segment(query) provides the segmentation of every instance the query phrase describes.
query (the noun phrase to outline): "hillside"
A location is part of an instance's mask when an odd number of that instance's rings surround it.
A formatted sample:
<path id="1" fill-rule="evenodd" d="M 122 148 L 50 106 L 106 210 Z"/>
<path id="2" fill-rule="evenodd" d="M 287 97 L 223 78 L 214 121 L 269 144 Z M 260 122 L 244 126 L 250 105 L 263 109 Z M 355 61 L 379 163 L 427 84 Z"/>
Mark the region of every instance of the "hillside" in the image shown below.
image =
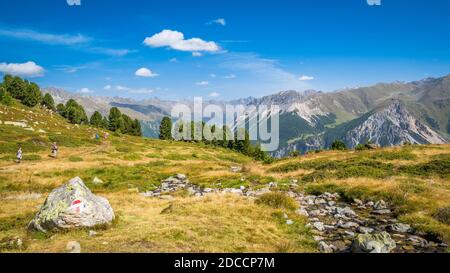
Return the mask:
<path id="1" fill-rule="evenodd" d="M 338 138 L 351 147 L 370 141 L 385 147 L 396 146 L 406 142 L 420 144 L 440 144 L 449 142 L 450 126 L 450 75 L 438 78 L 428 78 L 420 81 L 408 82 L 378 83 L 372 86 L 347 89 L 328 93 L 312 90 L 307 90 L 302 92 L 292 91 L 285 91 L 259 98 L 240 99 L 228 102 L 222 101 L 213 101 L 209 102 L 222 106 L 226 104 L 251 106 L 268 105 L 279 105 L 281 110 L 280 119 L 280 147 L 273 155 L 279 157 L 285 157 L 292 151 L 306 152 L 330 147 L 331 142 Z M 44 92 L 48 92 L 54 96 L 57 102 L 63 102 L 71 98 L 75 99 L 86 108 L 88 113 L 96 110 L 106 114 L 112 106 L 119 107 L 121 111 L 132 117 L 142 121 L 144 136 L 155 137 L 157 133 L 157 125 L 163 116 L 168 116 L 175 102 L 156 99 L 141 101 L 135 101 L 121 98 L 93 97 L 72 94 L 56 89 L 45 89 Z M 388 116 L 395 112 L 389 108 L 393 101 L 403 106 L 395 121 Z M 340 133 L 341 128 L 348 128 L 348 134 Z M 185 101 L 186 104 L 192 106 L 192 102 Z"/>
<path id="2" fill-rule="evenodd" d="M 354 220 L 376 229 L 385 229 L 388 223 L 400 221 L 411 226 L 416 230 L 413 235 L 408 232 L 393 232 L 401 237 L 393 237 L 397 242 L 396 252 L 413 252 L 446 251 L 450 238 L 450 229 L 448 216 L 450 197 L 450 145 L 413 145 L 369 151 L 326 151 L 300 157 L 278 160 L 271 164 L 264 164 L 226 149 L 209 147 L 201 144 L 161 141 L 130 136 L 111 134 L 108 139 L 94 140 L 94 134 L 103 132 L 87 126 L 69 124 L 56 114 L 39 108 L 30 108 L 17 104 L 12 107 L 0 106 L 0 198 L 2 202 L 0 209 L 0 252 L 65 252 L 68 241 L 79 241 L 83 252 L 292 252 L 345 251 L 356 228 L 343 226 L 351 222 L 337 223 L 331 233 L 319 230 L 313 216 L 319 193 L 334 200 L 335 209 L 350 207 L 360 216 Z M 96 229 L 96 234 L 84 229 L 58 233 L 28 233 L 26 227 L 52 190 L 76 176 L 80 177 L 94 193 L 106 197 L 116 212 L 117 218 L 111 227 Z M 162 180 L 179 173 L 186 175 L 193 185 L 200 187 L 201 196 L 191 196 L 184 190 L 152 197 L 152 191 L 162 188 Z M 367 203 L 384 200 L 393 214 L 379 216 L 369 212 Z M 49 157 L 49 144 L 55 140 L 60 147 L 60 155 L 56 160 Z M 13 162 L 18 143 L 23 146 L 24 160 L 20 165 Z M 327 215 L 322 215 L 319 208 L 318 219 L 328 225 L 333 225 Z M 24 243 L 19 247 L 11 246 L 8 242 L 19 239 Z M 333 244 L 340 249 L 326 249 L 322 244 Z M 354 205 L 360 201 L 367 206 Z M 305 217 L 304 210 L 309 211 L 309 217 Z M 332 240 L 329 234 L 338 236 Z"/>

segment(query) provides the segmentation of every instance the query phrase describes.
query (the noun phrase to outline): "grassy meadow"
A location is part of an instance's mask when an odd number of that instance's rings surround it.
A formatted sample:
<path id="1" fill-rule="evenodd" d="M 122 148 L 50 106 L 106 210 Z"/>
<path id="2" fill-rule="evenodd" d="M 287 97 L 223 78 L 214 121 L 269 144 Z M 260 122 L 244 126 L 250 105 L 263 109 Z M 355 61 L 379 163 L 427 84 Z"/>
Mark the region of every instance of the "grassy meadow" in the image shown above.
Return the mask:
<path id="1" fill-rule="evenodd" d="M 0 218 L 0 242 L 17 237 L 23 240 L 24 246 L 20 248 L 2 248 L 3 252 L 65 252 L 67 241 L 79 241 L 83 252 L 318 252 L 305 218 L 295 214 L 295 203 L 287 199 L 280 203 L 241 197 L 230 194 L 214 194 L 203 197 L 189 197 L 183 192 L 176 193 L 173 200 L 143 197 L 139 193 L 154 189 L 161 184 L 161 180 L 178 173 L 186 174 L 192 183 L 209 188 L 265 187 L 269 182 L 277 182 L 279 190 L 288 189 L 294 180 L 298 186 L 295 190 L 316 194 L 327 192 L 339 192 L 344 199 L 385 200 L 395 206 L 395 212 L 399 219 L 432 236 L 450 243 L 450 145 L 408 146 L 367 151 L 324 151 L 294 158 L 276 160 L 270 164 L 265 164 L 229 150 L 198 144 L 155 140 L 112 134 L 106 139 L 94 140 L 95 133 L 105 133 L 90 127 L 69 124 L 60 117 L 41 109 L 31 109 L 21 106 L 8 107 L 0 106 Z M 52 190 L 78 175 L 94 193 L 107 198 L 115 211 L 117 218 L 111 227 L 97 229 L 98 235 L 90 237 L 87 230 L 43 234 L 27 232 L 26 227 Z M 57 142 L 60 148 L 59 158 L 49 158 L 51 142 Z M 17 165 L 14 160 L 18 143 L 23 147 L 24 161 Z M 284 218 L 285 213 L 294 221 L 294 225 L 286 225 Z M 242 172 L 232 172 L 232 166 L 242 167 Z M 27 124 L 12 125 L 7 122 L 22 122 Z M 98 178 L 104 183 L 93 183 Z"/>

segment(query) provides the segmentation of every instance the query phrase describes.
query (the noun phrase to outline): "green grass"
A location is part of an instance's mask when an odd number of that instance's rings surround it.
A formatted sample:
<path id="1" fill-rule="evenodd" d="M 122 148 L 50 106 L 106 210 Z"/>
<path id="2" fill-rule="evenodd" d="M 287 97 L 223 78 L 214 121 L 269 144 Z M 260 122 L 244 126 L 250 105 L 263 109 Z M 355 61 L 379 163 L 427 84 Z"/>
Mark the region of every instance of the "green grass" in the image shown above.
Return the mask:
<path id="1" fill-rule="evenodd" d="M 266 193 L 256 199 L 255 202 L 258 204 L 266 205 L 272 207 L 272 208 L 283 209 L 291 210 L 291 211 L 295 210 L 298 206 L 295 200 L 284 193 L 278 192 L 269 192 L 271 193 Z"/>
<path id="2" fill-rule="evenodd" d="M 84 161 L 84 159 L 80 157 L 76 156 L 72 156 L 67 159 L 71 162 L 80 162 Z"/>

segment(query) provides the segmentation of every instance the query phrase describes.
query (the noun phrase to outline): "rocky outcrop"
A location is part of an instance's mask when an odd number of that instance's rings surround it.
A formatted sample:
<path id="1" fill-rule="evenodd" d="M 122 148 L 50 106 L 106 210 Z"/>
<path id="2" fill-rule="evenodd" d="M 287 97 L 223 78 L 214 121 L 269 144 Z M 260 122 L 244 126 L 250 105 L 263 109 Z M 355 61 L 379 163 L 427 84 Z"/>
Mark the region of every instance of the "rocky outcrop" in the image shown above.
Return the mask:
<path id="1" fill-rule="evenodd" d="M 88 189 L 80 178 L 76 177 L 60 187 L 52 191 L 35 217 L 28 225 L 29 230 L 46 232 L 51 231 L 66 230 L 76 228 L 82 228 L 93 227 L 98 225 L 109 224 L 113 221 L 115 217 L 114 212 L 107 199 L 95 195 Z"/>
<path id="2" fill-rule="evenodd" d="M 387 232 L 383 232 L 375 234 L 360 234 L 353 240 L 352 247 L 352 252 L 357 253 L 389 253 L 396 248 L 396 243 Z"/>

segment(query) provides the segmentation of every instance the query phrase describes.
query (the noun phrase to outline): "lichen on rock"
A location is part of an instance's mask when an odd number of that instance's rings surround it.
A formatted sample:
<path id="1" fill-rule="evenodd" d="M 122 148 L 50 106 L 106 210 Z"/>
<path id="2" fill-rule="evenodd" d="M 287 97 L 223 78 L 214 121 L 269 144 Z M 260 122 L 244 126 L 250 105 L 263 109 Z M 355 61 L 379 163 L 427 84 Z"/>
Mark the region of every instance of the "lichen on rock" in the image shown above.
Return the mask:
<path id="1" fill-rule="evenodd" d="M 110 224 L 115 218 L 114 212 L 107 199 L 95 195 L 88 189 L 80 178 L 76 177 L 60 187 L 52 191 L 35 217 L 28 225 L 29 230 L 42 232 L 64 230 L 76 228 L 87 228 L 105 224 Z"/>

